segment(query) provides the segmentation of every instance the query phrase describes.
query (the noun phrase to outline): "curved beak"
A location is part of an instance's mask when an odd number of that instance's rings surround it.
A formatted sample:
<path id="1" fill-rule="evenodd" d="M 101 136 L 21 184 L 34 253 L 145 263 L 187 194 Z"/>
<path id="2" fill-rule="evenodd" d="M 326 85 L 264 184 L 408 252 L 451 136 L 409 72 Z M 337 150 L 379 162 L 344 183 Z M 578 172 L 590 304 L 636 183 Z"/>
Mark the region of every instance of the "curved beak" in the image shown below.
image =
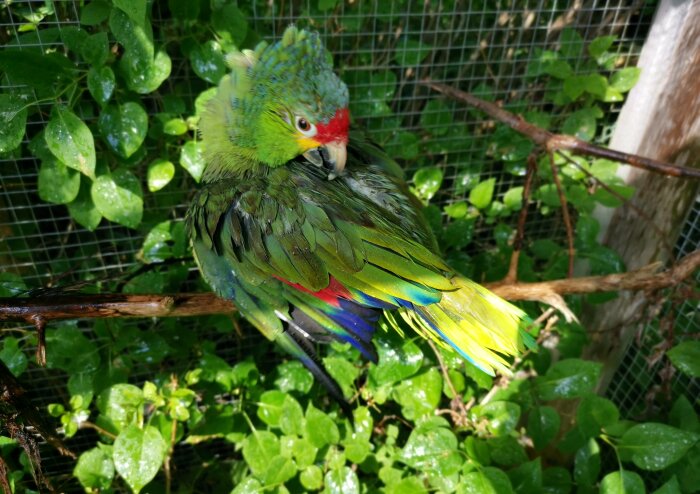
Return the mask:
<path id="1" fill-rule="evenodd" d="M 328 180 L 332 180 L 343 173 L 347 159 L 347 155 L 346 142 L 340 140 L 336 140 L 325 144 L 319 147 L 308 150 L 302 155 L 309 161 L 319 167 L 323 167 L 329 170 Z"/>
<path id="2" fill-rule="evenodd" d="M 324 148 L 328 155 L 327 163 L 331 166 L 331 171 L 328 176 L 328 179 L 331 180 L 342 174 L 344 170 L 347 158 L 347 152 L 346 143 L 341 141 L 334 141 L 324 145 L 322 148 L 322 154 Z"/>

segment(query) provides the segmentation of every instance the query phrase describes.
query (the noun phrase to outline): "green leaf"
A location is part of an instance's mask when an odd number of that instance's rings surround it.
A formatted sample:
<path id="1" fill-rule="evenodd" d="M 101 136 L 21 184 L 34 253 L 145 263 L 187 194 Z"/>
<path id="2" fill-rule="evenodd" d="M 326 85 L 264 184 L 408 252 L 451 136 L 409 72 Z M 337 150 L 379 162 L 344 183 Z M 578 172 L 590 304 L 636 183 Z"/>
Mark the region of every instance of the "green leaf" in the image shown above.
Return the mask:
<path id="1" fill-rule="evenodd" d="M 206 164 L 204 161 L 202 151 L 203 146 L 201 142 L 197 141 L 188 141 L 182 146 L 179 163 L 194 178 L 196 182 L 200 181 Z"/>
<path id="2" fill-rule="evenodd" d="M 413 177 L 416 195 L 422 200 L 427 201 L 431 199 L 440 188 L 443 178 L 443 174 L 442 170 L 436 167 L 426 167 L 418 169 Z"/>
<path id="3" fill-rule="evenodd" d="M 389 335 L 381 334 L 376 337 L 374 341 L 378 354 L 378 364 L 370 364 L 369 375 L 370 380 L 380 386 L 402 381 L 407 378 L 415 374 L 420 368 L 423 361 L 423 354 L 418 346 L 410 339 L 405 339 L 393 334 Z"/>
<path id="4" fill-rule="evenodd" d="M 427 102 L 421 113 L 420 119 L 420 123 L 423 128 L 431 134 L 435 136 L 446 135 L 453 123 L 453 110 L 441 99 L 435 99 Z"/>
<path id="5" fill-rule="evenodd" d="M 149 192 L 155 192 L 162 189 L 171 181 L 175 174 L 175 167 L 173 163 L 167 160 L 159 158 L 149 164 L 147 172 L 147 181 Z"/>
<path id="6" fill-rule="evenodd" d="M 145 263 L 161 262 L 174 257 L 181 257 L 185 253 L 187 242 L 183 223 L 170 221 L 160 223 L 153 227 L 146 237 L 141 250 L 138 255 Z"/>
<path id="7" fill-rule="evenodd" d="M 253 433 L 244 440 L 242 450 L 243 456 L 246 462 L 255 476 L 261 478 L 265 473 L 272 458 L 280 454 L 280 445 L 278 437 L 270 431 L 253 431 Z"/>
<path id="8" fill-rule="evenodd" d="M 415 66 L 421 63 L 433 49 L 431 45 L 404 37 L 397 45 L 394 56 L 394 60 L 400 65 L 405 66 Z"/>
<path id="9" fill-rule="evenodd" d="M 80 53 L 86 62 L 96 68 L 101 66 L 106 62 L 109 55 L 109 40 L 106 32 L 99 32 L 87 37 L 80 47 Z"/>
<path id="10" fill-rule="evenodd" d="M 610 473 L 603 478 L 600 484 L 600 494 L 646 494 L 646 489 L 643 480 L 637 473 L 623 470 Z"/>
<path id="11" fill-rule="evenodd" d="M 42 160 L 38 176 L 38 190 L 39 196 L 42 200 L 58 204 L 66 204 L 74 200 L 77 196 L 79 192 L 81 180 L 80 175 L 76 170 L 69 168 L 61 162 L 56 159 Z"/>
<path id="12" fill-rule="evenodd" d="M 175 18 L 182 21 L 195 21 L 199 15 L 200 9 L 200 2 L 189 0 L 168 0 L 168 6 L 170 11 Z"/>
<path id="13" fill-rule="evenodd" d="M 313 384 L 313 377 L 310 372 L 306 369 L 301 362 L 295 360 L 281 363 L 276 367 L 277 377 L 274 382 L 275 384 L 282 392 L 287 393 L 291 391 L 298 391 L 304 394 L 309 392 Z"/>
<path id="14" fill-rule="evenodd" d="M 348 84 L 352 95 L 351 101 L 355 100 L 360 102 L 375 101 L 385 102 L 392 99 L 396 90 L 397 78 L 393 71 L 385 70 L 376 71 L 363 70 L 349 72 L 346 78 Z"/>
<path id="15" fill-rule="evenodd" d="M 139 26 L 143 26 L 146 20 L 146 10 L 147 2 L 143 2 L 142 0 L 113 0 L 114 6 L 125 13 Z"/>
<path id="16" fill-rule="evenodd" d="M 118 435 L 114 442 L 113 459 L 116 470 L 136 494 L 140 492 L 142 488 L 152 480 L 158 472 L 167 452 L 167 445 L 156 427 L 147 426 L 142 430 L 136 425 L 130 425 Z"/>
<path id="17" fill-rule="evenodd" d="M 574 29 L 566 26 L 561 33 L 559 41 L 561 47 L 560 50 L 563 56 L 570 59 L 577 59 L 580 57 L 583 50 L 583 40 L 580 34 Z"/>
<path id="18" fill-rule="evenodd" d="M 572 100 L 579 98 L 582 94 L 587 93 L 597 97 L 601 99 L 605 97 L 608 86 L 607 79 L 599 74 L 589 74 L 585 75 L 577 75 L 569 77 L 564 81 L 563 89 L 564 93 Z"/>
<path id="19" fill-rule="evenodd" d="M 385 149 L 388 155 L 394 158 L 400 158 L 410 160 L 417 158 L 419 154 L 419 139 L 417 135 L 411 132 L 397 132 L 384 146 Z"/>
<path id="20" fill-rule="evenodd" d="M 314 407 L 310 402 L 306 413 L 305 436 L 314 447 L 321 448 L 328 444 L 338 444 L 340 437 L 339 432 L 335 423 L 328 415 Z"/>
<path id="21" fill-rule="evenodd" d="M 0 154 L 9 152 L 17 148 L 21 143 L 24 136 L 27 117 L 27 111 L 21 99 L 16 96 L 8 94 L 0 94 L 0 121 L 4 122 L 0 127 Z"/>
<path id="22" fill-rule="evenodd" d="M 130 384 L 120 383 L 112 386 L 106 389 L 99 394 L 96 402 L 98 408 L 102 414 L 117 431 L 123 431 L 128 427 L 140 421 L 143 415 L 143 407 L 145 402 L 143 392 L 140 388 Z"/>
<path id="23" fill-rule="evenodd" d="M 119 105 L 110 105 L 104 108 L 99 116 L 98 123 L 103 138 L 111 149 L 118 155 L 124 158 L 128 158 L 134 154 L 142 144 L 147 134 L 148 126 L 148 116 L 145 110 L 138 104 L 134 102 L 129 102 Z"/>
<path id="24" fill-rule="evenodd" d="M 410 420 L 414 420 L 421 416 L 431 413 L 435 410 L 440 400 L 442 389 L 442 378 L 438 370 L 434 368 L 431 368 L 426 371 L 403 381 L 395 388 L 394 395 L 395 400 L 402 408 L 402 412 L 404 417 Z"/>
<path id="25" fill-rule="evenodd" d="M 506 475 L 502 470 L 491 467 L 487 467 L 480 470 L 470 472 L 464 475 L 460 483 L 459 494 L 512 494 L 513 490 L 510 481 Z"/>
<path id="26" fill-rule="evenodd" d="M 91 186 L 89 182 L 85 179 L 81 179 L 81 184 L 79 192 L 77 196 L 72 202 L 68 204 L 68 209 L 71 216 L 75 221 L 87 229 L 91 231 L 95 230 L 101 221 L 102 216 L 93 203 L 90 190 Z"/>
<path id="27" fill-rule="evenodd" d="M 248 34 L 248 28 L 246 16 L 240 9 L 231 3 L 227 3 L 222 7 L 212 11 L 211 22 L 212 26 L 218 37 L 223 41 L 235 47 L 241 47 Z"/>
<path id="28" fill-rule="evenodd" d="M 187 123 L 181 118 L 173 118 L 166 121 L 163 125 L 163 132 L 168 135 L 175 136 L 179 136 L 186 133 L 189 129 Z"/>
<path id="29" fill-rule="evenodd" d="M 318 9 L 323 12 L 330 10 L 335 8 L 338 2 L 338 0 L 318 0 Z"/>
<path id="30" fill-rule="evenodd" d="M 67 166 L 77 170 L 89 177 L 94 178 L 94 173 L 96 162 L 96 158 L 93 135 L 88 126 L 71 111 L 57 106 L 52 112 L 51 117 L 45 129 L 45 137 L 48 148 L 57 158 Z"/>
<path id="31" fill-rule="evenodd" d="M 635 86 L 641 74 L 641 69 L 637 67 L 626 67 L 619 70 L 612 75 L 610 79 L 610 86 L 620 92 L 623 93 L 627 92 Z"/>
<path id="32" fill-rule="evenodd" d="M 329 470 L 324 477 L 324 494 L 360 494 L 360 485 L 358 477 L 353 470 L 346 466 L 341 467 L 341 468 Z"/>
<path id="33" fill-rule="evenodd" d="M 446 205 L 444 208 L 445 213 L 451 218 L 455 219 L 459 218 L 463 218 L 467 215 L 469 206 L 465 201 L 461 201 L 456 203 Z"/>
<path id="34" fill-rule="evenodd" d="M 201 45 L 197 45 L 189 54 L 190 63 L 194 72 L 202 79 L 213 84 L 217 84 L 221 78 L 226 72 L 227 69 L 222 50 L 221 45 L 215 41 L 211 40 Z"/>
<path id="35" fill-rule="evenodd" d="M 172 66 L 172 61 L 166 52 L 162 50 L 156 52 L 154 58 L 139 58 L 139 53 L 133 50 L 128 50 L 120 60 L 119 67 L 125 78 L 126 82 L 128 88 L 140 94 L 147 94 L 152 92 L 159 88 L 162 83 L 167 79 L 171 72 Z"/>
<path id="36" fill-rule="evenodd" d="M 600 448 L 595 440 L 591 438 L 587 443 L 576 452 L 574 468 L 574 480 L 579 485 L 592 486 L 596 483 L 601 467 Z"/>
<path id="37" fill-rule="evenodd" d="M 693 406 L 689 400 L 685 396 L 681 395 L 674 403 L 669 414 L 669 425 L 693 432 L 700 432 L 700 419 Z"/>
<path id="38" fill-rule="evenodd" d="M 541 399 L 546 401 L 555 399 L 580 397 L 592 391 L 597 383 L 602 364 L 595 362 L 587 361 L 579 359 L 565 359 L 554 364 L 547 372 L 545 376 L 537 379 L 537 385 L 539 393 Z"/>
<path id="39" fill-rule="evenodd" d="M 105 66 L 98 68 L 91 67 L 88 72 L 87 86 L 90 93 L 95 100 L 101 105 L 105 105 L 111 97 L 116 87 L 116 81 L 114 73 L 110 67 Z"/>
<path id="40" fill-rule="evenodd" d="M 700 440 L 700 434 L 685 431 L 663 424 L 650 422 L 637 425 L 626 431 L 622 437 L 618 446 L 622 454 L 629 454 L 633 462 L 641 469 L 653 471 L 659 471 L 680 460 L 693 445 Z"/>
<path id="41" fill-rule="evenodd" d="M 544 492 L 543 487 L 543 479 L 541 463 L 541 457 L 536 459 L 522 464 L 508 471 L 507 473 L 515 492 L 529 494 L 536 494 Z"/>
<path id="42" fill-rule="evenodd" d="M 515 430 L 520 418 L 520 406 L 514 403 L 506 401 L 493 401 L 483 405 L 477 405 L 471 409 L 470 414 L 473 420 L 481 420 L 485 421 L 488 431 L 495 436 L 499 436 L 508 435 Z"/>
<path id="43" fill-rule="evenodd" d="M 399 459 L 407 465 L 421 472 L 432 473 L 443 476 L 447 476 L 458 472 L 464 463 L 458 450 L 458 439 L 449 428 L 429 426 L 418 426 L 413 430 L 400 454 Z"/>
<path id="44" fill-rule="evenodd" d="M 257 410 L 257 416 L 266 424 L 272 426 L 278 426 L 282 412 L 282 405 L 287 395 L 281 391 L 275 390 L 267 390 L 260 397 Z"/>
<path id="45" fill-rule="evenodd" d="M 291 459 L 281 456 L 277 456 L 272 458 L 269 464 L 266 472 L 263 478 L 265 485 L 280 485 L 297 475 L 297 467 Z"/>
<path id="46" fill-rule="evenodd" d="M 248 477 L 241 481 L 231 492 L 231 494 L 259 494 L 264 491 L 263 486 L 258 480 L 251 477 Z M 191 2 L 191 0 L 186 1 Z"/>
<path id="47" fill-rule="evenodd" d="M 106 0 L 94 0 L 80 8 L 80 24 L 90 26 L 92 26 L 100 24 L 108 19 L 111 9 L 111 5 Z"/>
<path id="48" fill-rule="evenodd" d="M 523 447 L 514 436 L 501 436 L 490 439 L 487 443 L 489 447 L 491 457 L 494 463 L 504 466 L 514 466 L 526 462 L 528 458 Z"/>
<path id="49" fill-rule="evenodd" d="M 141 222 L 143 211 L 143 196 L 139 180 L 130 171 L 120 168 L 109 174 L 99 176 L 92 185 L 91 192 L 92 201 L 99 212 L 109 220 L 131 228 L 136 228 Z"/>
<path id="50" fill-rule="evenodd" d="M 590 108 L 583 108 L 572 113 L 567 117 L 562 125 L 562 132 L 566 134 L 572 135 L 586 141 L 590 141 L 595 137 L 597 130 L 597 123 L 596 118 L 597 112 Z"/>
<path id="51" fill-rule="evenodd" d="M 81 454 L 74 469 L 73 474 L 79 481 L 83 487 L 87 489 L 106 490 L 110 488 L 114 475 L 115 468 L 110 454 L 104 448 L 96 447 Z"/>
<path id="52" fill-rule="evenodd" d="M 303 470 L 300 475 L 299 479 L 302 486 L 309 491 L 317 490 L 321 488 L 323 481 L 323 472 L 318 466 L 314 465 L 310 465 Z"/>
<path id="53" fill-rule="evenodd" d="M 28 360 L 22 349 L 19 348 L 19 339 L 9 336 L 5 336 L 2 340 L 2 350 L 0 350 L 0 359 L 8 368 L 12 374 L 16 377 L 20 376 L 26 369 L 28 365 Z"/>
<path id="54" fill-rule="evenodd" d="M 655 490 L 653 494 L 680 494 L 682 493 L 680 485 L 676 476 L 674 475 L 664 484 L 659 488 Z"/>
<path id="55" fill-rule="evenodd" d="M 11 84 L 16 85 L 25 84 L 38 90 L 42 94 L 49 94 L 53 97 L 56 93 L 56 86 L 67 81 L 72 74 L 73 64 L 63 55 L 58 53 L 40 54 L 27 50 L 9 49 L 5 48 L 0 53 L 0 71 L 4 72 L 9 79 Z"/>
<path id="56" fill-rule="evenodd" d="M 348 397 L 352 395 L 355 389 L 354 383 L 361 373 L 361 369 L 357 367 L 343 357 L 324 357 L 323 360 L 324 365 L 330 375 L 340 386 L 343 392 L 344 396 Z"/>
<path id="57" fill-rule="evenodd" d="M 610 48 L 617 38 L 617 37 L 612 35 L 596 37 L 588 46 L 588 53 L 592 58 L 597 59 L 600 57 Z"/>
<path id="58" fill-rule="evenodd" d="M 700 378 L 700 341 L 686 341 L 677 345 L 668 351 L 666 354 L 676 368 L 686 375 L 696 378 Z"/>
<path id="59" fill-rule="evenodd" d="M 506 192 L 503 197 L 503 202 L 506 207 L 512 210 L 520 210 L 522 207 L 522 202 L 523 186 L 516 186 L 518 187 L 513 187 Z"/>
<path id="60" fill-rule="evenodd" d="M 577 425 L 583 435 L 588 438 L 598 436 L 603 428 L 615 424 L 619 419 L 619 411 L 615 404 L 609 400 L 595 395 L 584 398 L 580 403 L 576 413 Z"/>
<path id="61" fill-rule="evenodd" d="M 50 328 L 46 330 L 47 363 L 46 366 L 50 369 L 61 369 L 69 373 L 85 372 L 96 370 L 99 366 L 101 359 L 96 345 L 74 326 L 70 325 L 66 325 L 56 329 Z"/>
<path id="62" fill-rule="evenodd" d="M 490 178 L 479 183 L 470 191 L 469 200 L 473 205 L 479 209 L 485 209 L 490 205 L 493 198 L 494 191 L 496 180 L 495 178 Z"/>

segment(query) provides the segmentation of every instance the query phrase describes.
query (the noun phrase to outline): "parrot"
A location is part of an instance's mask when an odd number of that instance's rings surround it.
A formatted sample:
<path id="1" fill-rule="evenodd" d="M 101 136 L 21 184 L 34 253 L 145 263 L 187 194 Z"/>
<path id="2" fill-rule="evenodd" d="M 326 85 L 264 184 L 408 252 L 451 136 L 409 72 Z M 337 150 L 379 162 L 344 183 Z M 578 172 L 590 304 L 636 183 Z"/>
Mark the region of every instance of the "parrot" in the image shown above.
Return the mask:
<path id="1" fill-rule="evenodd" d="M 330 376 L 317 352 L 317 345 L 336 341 L 350 344 L 368 360 L 377 363 L 378 355 L 372 341 L 377 328 L 411 329 L 444 348 L 451 349 L 487 373 L 509 373 L 508 357 L 519 355 L 535 341 L 527 331 L 526 313 L 456 272 L 441 258 L 436 240 L 421 211 L 422 203 L 411 193 L 400 166 L 362 133 L 350 129 L 349 90 L 333 70 L 332 58 L 317 33 L 291 25 L 275 43 L 260 42 L 254 50 L 236 50 L 225 57 L 231 72 L 223 76 L 200 118 L 199 128 L 204 166 L 200 184 L 186 215 L 186 224 L 198 269 L 216 294 L 233 302 L 241 315 L 270 340 L 301 362 L 346 411 L 349 406 L 337 382 Z"/>

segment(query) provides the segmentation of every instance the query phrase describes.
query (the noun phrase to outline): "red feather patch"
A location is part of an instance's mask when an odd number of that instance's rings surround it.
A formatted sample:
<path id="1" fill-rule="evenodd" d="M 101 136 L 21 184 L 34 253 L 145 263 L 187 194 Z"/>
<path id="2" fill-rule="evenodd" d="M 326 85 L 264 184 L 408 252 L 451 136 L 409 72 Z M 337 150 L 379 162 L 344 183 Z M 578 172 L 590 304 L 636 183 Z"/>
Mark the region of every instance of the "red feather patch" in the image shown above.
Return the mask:
<path id="1" fill-rule="evenodd" d="M 349 125 L 349 112 L 347 108 L 342 108 L 336 112 L 336 113 L 327 124 L 317 123 L 317 134 L 315 137 L 317 141 L 323 144 L 335 141 L 347 142 L 347 138 Z"/>
<path id="2" fill-rule="evenodd" d="M 299 284 L 293 283 L 276 276 L 275 276 L 278 280 L 303 292 L 307 293 L 336 307 L 340 306 L 339 298 L 351 299 L 351 294 L 341 283 L 331 276 L 329 280 L 329 285 L 324 289 L 314 292 L 311 291 Z"/>

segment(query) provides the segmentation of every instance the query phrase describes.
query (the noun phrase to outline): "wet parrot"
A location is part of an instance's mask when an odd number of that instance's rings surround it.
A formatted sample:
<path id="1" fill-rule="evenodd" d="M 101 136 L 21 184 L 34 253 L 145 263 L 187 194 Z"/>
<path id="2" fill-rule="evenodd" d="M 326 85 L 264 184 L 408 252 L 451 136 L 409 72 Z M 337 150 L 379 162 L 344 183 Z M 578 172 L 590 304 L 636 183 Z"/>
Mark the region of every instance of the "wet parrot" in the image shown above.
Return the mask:
<path id="1" fill-rule="evenodd" d="M 201 186 L 188 209 L 187 224 L 196 261 L 205 280 L 219 296 L 233 301 L 242 315 L 263 334 L 302 362 L 336 399 L 347 409 L 340 387 L 327 372 L 316 352 L 317 343 L 348 342 L 372 362 L 378 361 L 372 338 L 378 326 L 413 329 L 420 335 L 454 351 L 489 374 L 509 371 L 507 357 L 516 355 L 533 342 L 524 329 L 525 313 L 458 273 L 444 262 L 430 229 L 422 215 L 420 202 L 410 193 L 399 166 L 382 149 L 349 128 L 348 88 L 332 70 L 331 58 L 317 34 L 291 26 L 275 44 L 260 43 L 255 49 L 232 53 L 226 58 L 232 72 L 222 78 L 215 95 L 208 103 L 199 123 L 205 163 Z"/>

